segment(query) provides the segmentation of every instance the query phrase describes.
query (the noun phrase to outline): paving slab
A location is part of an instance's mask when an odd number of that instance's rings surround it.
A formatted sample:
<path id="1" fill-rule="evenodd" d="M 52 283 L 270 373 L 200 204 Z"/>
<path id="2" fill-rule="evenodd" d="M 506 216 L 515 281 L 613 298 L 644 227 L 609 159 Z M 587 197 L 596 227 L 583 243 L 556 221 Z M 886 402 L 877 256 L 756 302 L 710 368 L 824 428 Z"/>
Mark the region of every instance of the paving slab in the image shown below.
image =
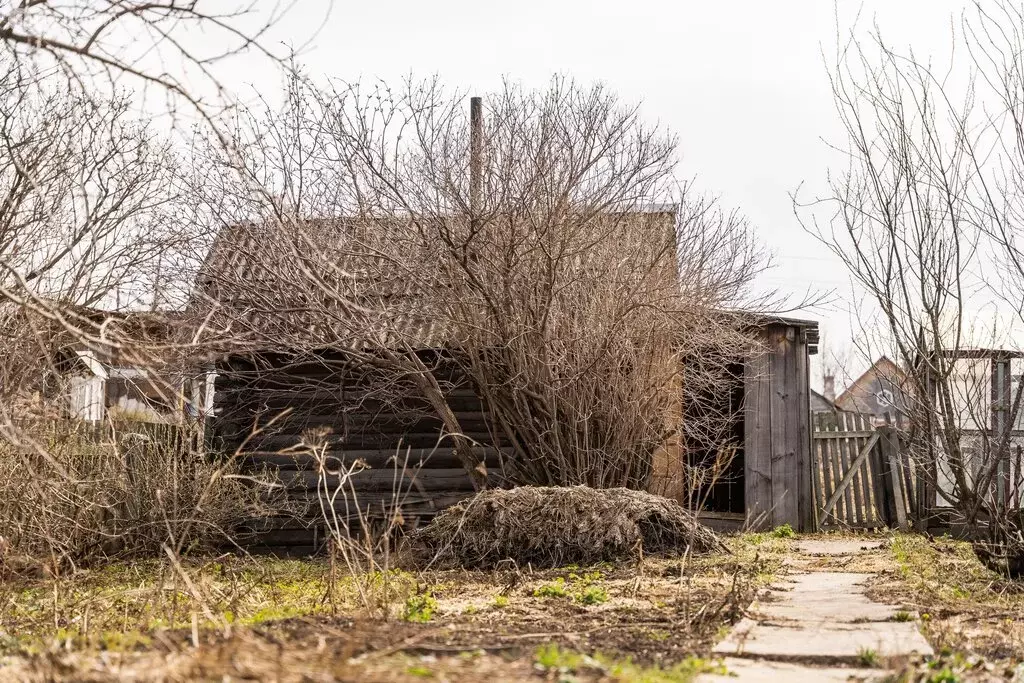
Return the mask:
<path id="1" fill-rule="evenodd" d="M 865 650 L 871 650 L 881 658 L 934 653 L 931 647 L 920 633 L 915 622 L 899 622 L 892 620 L 898 607 L 872 602 L 864 593 L 873 574 L 838 572 L 810 572 L 790 576 L 751 607 L 748 617 L 739 623 L 726 639 L 717 644 L 713 652 L 724 655 L 763 657 L 782 660 L 834 661 L 856 664 Z"/>
<path id="2" fill-rule="evenodd" d="M 880 622 L 892 620 L 899 607 L 877 603 L 868 599 L 865 593 L 874 575 L 866 573 L 842 572 L 810 572 L 799 574 L 793 574 L 774 584 L 768 594 L 751 607 L 751 614 L 768 621 L 787 620 L 817 623 L 848 623 L 874 621 Z"/>
<path id="3" fill-rule="evenodd" d="M 808 625 L 797 622 L 777 624 L 746 620 L 740 622 L 729 637 L 715 647 L 714 652 L 720 655 L 760 657 L 778 660 L 858 664 L 866 651 L 871 651 L 880 659 L 909 656 L 914 654 L 929 655 L 934 652 L 913 622 L 880 622 L 860 624 Z"/>
<path id="4" fill-rule="evenodd" d="M 726 658 L 723 662 L 728 672 L 726 675 L 712 674 L 703 674 L 696 678 L 696 683 L 715 683 L 738 680 L 747 683 L 778 683 L 784 681 L 788 683 L 847 683 L 852 681 L 868 683 L 884 681 L 887 673 L 876 669 L 830 667 L 812 667 L 784 662 L 736 658 Z"/>

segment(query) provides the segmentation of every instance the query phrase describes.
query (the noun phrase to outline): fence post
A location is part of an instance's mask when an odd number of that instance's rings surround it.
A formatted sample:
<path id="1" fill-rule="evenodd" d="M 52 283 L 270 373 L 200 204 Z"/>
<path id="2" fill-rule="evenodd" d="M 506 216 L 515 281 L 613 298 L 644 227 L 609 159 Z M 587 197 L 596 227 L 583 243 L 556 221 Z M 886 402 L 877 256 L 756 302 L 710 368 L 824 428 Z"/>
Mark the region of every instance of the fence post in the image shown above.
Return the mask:
<path id="1" fill-rule="evenodd" d="M 893 486 L 892 460 L 890 456 L 892 446 L 889 436 L 891 426 L 875 427 L 880 436 L 878 446 L 875 450 L 873 466 L 876 473 L 874 484 L 877 510 L 884 524 L 889 527 L 893 527 L 897 519 Z"/>
<path id="2" fill-rule="evenodd" d="M 887 427 L 886 440 L 888 445 L 887 449 L 888 459 L 890 466 L 890 482 L 892 497 L 893 509 L 895 513 L 895 518 L 900 530 L 905 532 L 909 530 L 907 515 L 907 507 L 904 495 L 903 465 L 899 445 L 894 431 L 891 427 Z"/>

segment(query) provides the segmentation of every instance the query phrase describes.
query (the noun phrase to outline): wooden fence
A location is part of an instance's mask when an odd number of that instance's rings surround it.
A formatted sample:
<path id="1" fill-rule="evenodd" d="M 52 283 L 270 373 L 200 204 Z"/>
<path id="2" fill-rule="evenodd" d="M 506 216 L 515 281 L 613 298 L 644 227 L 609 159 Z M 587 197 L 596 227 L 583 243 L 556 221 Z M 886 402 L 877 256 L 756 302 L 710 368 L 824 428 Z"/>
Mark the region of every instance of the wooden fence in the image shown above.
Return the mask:
<path id="1" fill-rule="evenodd" d="M 908 529 L 911 522 L 920 518 L 916 505 L 919 480 L 902 444 L 899 432 L 894 427 L 874 425 L 870 416 L 853 413 L 815 413 L 813 424 L 813 476 L 818 515 L 817 526 L 874 529 L 886 527 Z"/>

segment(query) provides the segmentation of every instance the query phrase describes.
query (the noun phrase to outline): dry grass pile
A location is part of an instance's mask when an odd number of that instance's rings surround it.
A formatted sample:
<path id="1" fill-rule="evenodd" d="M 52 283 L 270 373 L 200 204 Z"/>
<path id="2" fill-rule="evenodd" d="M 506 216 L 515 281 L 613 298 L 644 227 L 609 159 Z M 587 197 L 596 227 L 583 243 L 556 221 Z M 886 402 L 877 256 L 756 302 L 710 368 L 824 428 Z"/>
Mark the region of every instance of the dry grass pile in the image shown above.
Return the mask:
<path id="1" fill-rule="evenodd" d="M 695 516 L 671 500 L 645 492 L 622 488 L 604 489 L 576 487 L 524 487 L 484 491 L 442 512 L 426 527 L 414 533 L 413 540 L 418 558 L 442 566 L 488 568 L 510 560 L 521 566 L 552 567 L 624 559 L 641 553 L 681 552 L 688 548 L 697 555 L 727 550 L 715 533 L 700 524 Z"/>

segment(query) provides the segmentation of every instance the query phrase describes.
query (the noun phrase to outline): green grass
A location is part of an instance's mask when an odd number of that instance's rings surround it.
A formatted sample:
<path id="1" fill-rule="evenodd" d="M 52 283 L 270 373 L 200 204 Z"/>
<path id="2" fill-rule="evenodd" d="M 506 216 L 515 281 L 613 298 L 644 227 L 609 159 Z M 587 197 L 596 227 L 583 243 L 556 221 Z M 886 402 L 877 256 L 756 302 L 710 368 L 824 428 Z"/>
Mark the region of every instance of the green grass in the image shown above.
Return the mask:
<path id="1" fill-rule="evenodd" d="M 877 652 L 873 649 L 869 648 L 861 648 L 858 652 L 858 665 L 869 668 L 876 668 L 880 666 L 880 659 Z"/>
<path id="2" fill-rule="evenodd" d="M 402 615 L 403 620 L 416 623 L 425 623 L 431 621 L 438 606 L 437 600 L 429 594 L 419 594 L 407 597 Z"/>
<path id="3" fill-rule="evenodd" d="M 724 665 L 719 662 L 691 656 L 676 664 L 668 667 L 638 665 L 628 658 L 623 659 L 611 657 L 598 653 L 591 656 L 560 647 L 556 644 L 542 645 L 536 652 L 535 661 L 537 667 L 549 673 L 574 674 L 586 671 L 591 671 L 601 674 L 604 679 L 633 683 L 690 683 L 701 673 L 729 674 Z"/>

